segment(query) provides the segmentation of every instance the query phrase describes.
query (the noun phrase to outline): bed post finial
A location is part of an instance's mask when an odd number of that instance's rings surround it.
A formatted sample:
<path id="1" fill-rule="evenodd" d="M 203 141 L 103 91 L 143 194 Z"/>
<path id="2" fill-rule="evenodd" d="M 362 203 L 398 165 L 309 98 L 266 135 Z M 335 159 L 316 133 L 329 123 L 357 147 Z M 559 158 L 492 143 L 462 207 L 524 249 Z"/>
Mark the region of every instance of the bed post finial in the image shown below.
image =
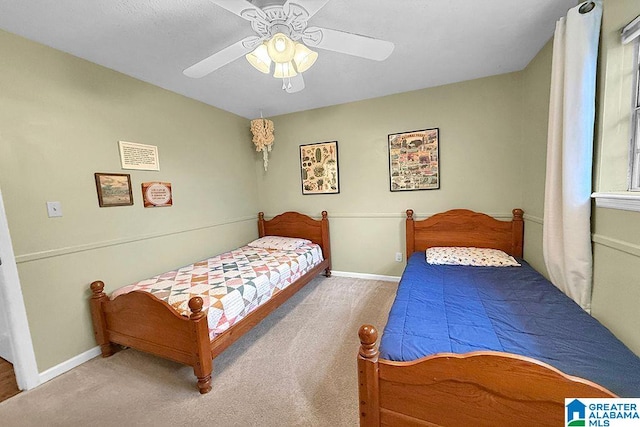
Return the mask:
<path id="1" fill-rule="evenodd" d="M 328 217 L 328 212 L 326 211 L 322 211 L 322 219 L 327 219 Z"/>
<path id="2" fill-rule="evenodd" d="M 405 254 L 407 261 L 414 252 L 415 250 L 414 220 L 413 216 L 415 212 L 411 209 L 407 209 L 406 212 L 407 217 L 405 221 L 405 236 L 406 238 L 405 243 L 405 247 L 406 253 Z"/>
<path id="3" fill-rule="evenodd" d="M 201 394 L 207 394 L 211 389 L 211 375 L 213 367 L 212 360 L 206 315 L 206 311 L 202 311 L 204 301 L 200 296 L 196 296 L 189 299 L 188 305 L 191 311 L 190 319 L 194 338 L 197 348 L 194 358 L 194 365 L 193 363 L 194 372 L 197 378 L 197 386 Z"/>
<path id="4" fill-rule="evenodd" d="M 90 288 L 92 292 L 90 303 L 91 312 L 93 323 L 94 335 L 97 342 L 101 349 L 102 357 L 110 357 L 115 351 L 115 349 L 109 340 L 106 321 L 103 310 L 102 305 L 109 300 L 109 298 L 104 291 L 104 281 L 95 281 L 90 284 Z"/>
<path id="5" fill-rule="evenodd" d="M 202 312 L 203 304 L 204 303 L 202 298 L 198 296 L 191 298 L 188 303 L 189 307 L 191 311 L 190 319 L 197 320 L 205 316 L 207 314 L 204 312 Z"/>
<path id="6" fill-rule="evenodd" d="M 95 281 L 90 284 L 91 292 L 92 290 L 93 294 L 91 298 L 97 299 L 102 297 L 104 295 L 104 282 L 100 281 Z"/>
<path id="7" fill-rule="evenodd" d="M 524 223 L 523 218 L 524 210 L 517 208 L 512 210 L 513 217 L 512 224 L 512 255 L 522 258 L 523 256 Z"/>
<path id="8" fill-rule="evenodd" d="M 363 358 L 368 359 L 372 359 L 376 357 L 378 353 L 376 347 L 376 343 L 378 336 L 378 331 L 374 326 L 367 324 L 361 326 L 358 333 L 361 343 L 359 353 Z"/>
<path id="9" fill-rule="evenodd" d="M 375 327 L 366 323 L 360 327 L 358 333 L 361 343 L 358 359 L 359 409 L 360 426 L 366 427 L 380 426 L 379 379 L 378 352 L 375 346 L 378 337 L 378 333 Z"/>
<path id="10" fill-rule="evenodd" d="M 259 237 L 264 237 L 265 235 L 265 225 L 264 212 L 259 212 L 258 215 L 258 229 Z"/>

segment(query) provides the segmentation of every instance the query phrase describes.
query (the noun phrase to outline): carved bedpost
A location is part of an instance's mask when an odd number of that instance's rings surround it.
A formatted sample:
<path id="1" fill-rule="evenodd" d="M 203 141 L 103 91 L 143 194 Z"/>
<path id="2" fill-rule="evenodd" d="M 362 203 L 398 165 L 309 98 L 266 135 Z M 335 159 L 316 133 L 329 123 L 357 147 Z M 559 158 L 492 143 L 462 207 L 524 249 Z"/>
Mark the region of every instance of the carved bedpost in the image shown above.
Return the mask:
<path id="1" fill-rule="evenodd" d="M 265 237 L 264 212 L 259 212 L 258 215 L 258 225 L 259 237 Z"/>
<path id="2" fill-rule="evenodd" d="M 90 284 L 90 286 L 92 293 L 90 304 L 95 338 L 97 343 L 101 349 L 102 357 L 108 357 L 114 354 L 114 348 L 112 344 L 109 340 L 104 313 L 102 309 L 102 303 L 109 300 L 108 296 L 104 293 L 104 283 L 101 281 L 95 281 Z"/>
<path id="3" fill-rule="evenodd" d="M 521 258 L 523 257 L 523 250 L 524 228 L 524 223 L 523 218 L 524 210 L 516 208 L 512 210 L 513 218 L 513 231 L 512 242 L 514 255 Z"/>
<path id="4" fill-rule="evenodd" d="M 406 211 L 406 216 L 407 216 L 405 229 L 406 231 L 406 251 L 405 258 L 408 262 L 408 260 L 415 250 L 414 229 L 414 217 L 413 219 L 414 212 L 411 208 Z"/>
<path id="5" fill-rule="evenodd" d="M 195 375 L 198 379 L 197 386 L 201 394 L 205 394 L 211 391 L 211 377 L 213 365 L 211 354 L 208 325 L 206 311 L 202 311 L 203 301 L 202 297 L 194 297 L 189 300 L 188 304 L 191 311 L 190 319 L 191 321 L 194 340 L 196 344 L 196 349 L 193 366 Z"/>
<path id="6" fill-rule="evenodd" d="M 361 345 L 359 350 L 358 361 L 359 399 L 359 406 L 360 426 L 380 426 L 379 392 L 378 351 L 376 347 L 376 342 L 378 337 L 378 333 L 375 327 L 367 324 L 360 327 L 358 334 L 360 339 Z"/>
<path id="7" fill-rule="evenodd" d="M 325 259 L 329 260 L 329 264 L 325 271 L 324 275 L 327 277 L 331 277 L 331 250 L 329 240 L 329 228 L 328 215 L 327 211 L 322 211 L 322 221 L 321 225 L 322 233 L 322 239 L 323 245 L 322 243 L 323 252 Z"/>

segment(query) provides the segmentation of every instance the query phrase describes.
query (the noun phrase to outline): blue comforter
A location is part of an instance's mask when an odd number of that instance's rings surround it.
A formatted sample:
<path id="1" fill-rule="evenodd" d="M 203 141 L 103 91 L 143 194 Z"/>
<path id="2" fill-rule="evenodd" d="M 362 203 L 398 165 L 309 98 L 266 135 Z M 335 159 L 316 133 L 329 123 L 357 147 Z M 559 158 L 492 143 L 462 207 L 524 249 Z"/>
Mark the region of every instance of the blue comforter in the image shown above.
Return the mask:
<path id="1" fill-rule="evenodd" d="M 640 358 L 633 353 L 605 327 L 583 310 L 525 262 L 521 261 L 523 267 L 486 267 L 440 266 L 427 264 L 423 252 L 411 255 L 403 276 L 381 340 L 380 353 L 382 358 L 397 361 L 409 361 L 440 352 L 463 353 L 482 350 L 492 350 L 528 356 L 547 363 L 566 373 L 594 381 L 622 397 L 640 397 Z"/>

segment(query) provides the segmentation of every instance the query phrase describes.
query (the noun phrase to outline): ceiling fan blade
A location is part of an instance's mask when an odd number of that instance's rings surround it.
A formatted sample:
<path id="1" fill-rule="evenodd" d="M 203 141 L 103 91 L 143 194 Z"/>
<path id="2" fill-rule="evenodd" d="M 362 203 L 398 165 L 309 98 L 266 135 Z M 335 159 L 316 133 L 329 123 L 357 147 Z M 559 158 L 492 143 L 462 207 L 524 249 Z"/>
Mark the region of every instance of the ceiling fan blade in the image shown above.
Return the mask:
<path id="1" fill-rule="evenodd" d="M 249 36 L 225 48 L 202 60 L 189 67 L 183 71 L 183 74 L 188 77 L 195 78 L 200 78 L 237 59 L 250 52 L 262 40 L 256 36 Z"/>
<path id="2" fill-rule="evenodd" d="M 303 40 L 307 45 L 369 59 L 373 60 L 382 61 L 388 58 L 394 50 L 394 44 L 391 42 L 374 38 L 331 29 L 312 27 L 308 27 L 303 34 Z"/>
<path id="3" fill-rule="evenodd" d="M 298 92 L 304 89 L 305 88 L 305 84 L 304 79 L 302 73 L 298 73 L 296 76 L 291 78 L 286 86 L 285 91 L 288 93 L 293 93 Z"/>
<path id="4" fill-rule="evenodd" d="M 327 4 L 329 0 L 287 0 L 283 6 L 284 11 L 288 11 L 291 4 L 294 4 L 306 10 L 310 18 L 314 15 L 323 7 Z"/>
<path id="5" fill-rule="evenodd" d="M 251 12 L 253 13 L 257 10 L 261 14 L 263 14 L 261 10 L 257 8 L 252 4 L 245 0 L 210 0 L 215 4 L 243 18 L 247 19 L 246 13 Z"/>

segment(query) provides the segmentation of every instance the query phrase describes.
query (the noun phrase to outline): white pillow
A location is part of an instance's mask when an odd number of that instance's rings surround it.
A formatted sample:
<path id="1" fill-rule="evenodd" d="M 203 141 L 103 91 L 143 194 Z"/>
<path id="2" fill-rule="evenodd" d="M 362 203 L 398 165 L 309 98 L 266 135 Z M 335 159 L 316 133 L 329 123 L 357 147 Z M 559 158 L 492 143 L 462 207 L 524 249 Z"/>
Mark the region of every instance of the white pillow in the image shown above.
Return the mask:
<path id="1" fill-rule="evenodd" d="M 428 264 L 443 265 L 485 266 L 501 267 L 506 266 L 521 266 L 513 257 L 502 251 L 497 249 L 480 248 L 472 247 L 431 247 L 426 250 L 426 259 Z"/>
<path id="2" fill-rule="evenodd" d="M 311 243 L 311 241 L 306 239 L 299 238 L 295 238 L 276 236 L 265 236 L 249 243 L 248 246 L 258 248 L 271 249 L 290 250 L 294 250 L 304 245 Z"/>

